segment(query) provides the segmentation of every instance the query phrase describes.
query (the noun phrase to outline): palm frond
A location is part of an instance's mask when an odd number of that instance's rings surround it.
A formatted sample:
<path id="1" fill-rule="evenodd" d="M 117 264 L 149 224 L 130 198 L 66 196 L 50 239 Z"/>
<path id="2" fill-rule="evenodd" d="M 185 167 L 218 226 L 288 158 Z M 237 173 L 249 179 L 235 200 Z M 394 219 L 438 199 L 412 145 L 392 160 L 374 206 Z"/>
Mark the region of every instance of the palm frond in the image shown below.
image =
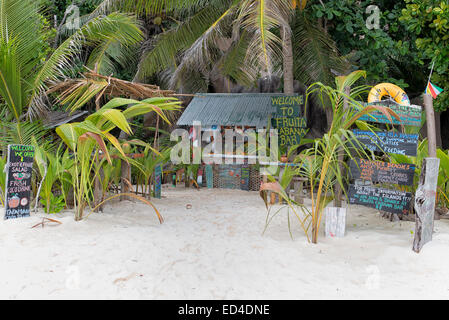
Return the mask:
<path id="1" fill-rule="evenodd" d="M 230 12 L 230 8 L 224 5 L 218 6 L 209 6 L 205 8 L 185 21 L 176 28 L 170 30 L 158 36 L 154 48 L 144 54 L 140 63 L 137 76 L 140 80 L 171 67 L 176 67 L 177 58 L 180 52 L 188 50 L 183 56 L 188 59 L 201 60 L 201 57 L 205 58 L 210 54 L 207 50 L 212 43 L 212 37 L 222 34 L 220 29 L 221 23 L 227 16 Z"/>
<path id="2" fill-rule="evenodd" d="M 92 46 L 104 44 L 103 48 L 108 48 L 108 45 L 117 44 L 132 45 L 142 40 L 142 33 L 134 16 L 120 13 L 114 13 L 108 16 L 95 18 L 85 25 L 72 36 L 62 43 L 49 58 L 40 70 L 34 81 L 33 88 L 32 101 L 28 111 L 28 117 L 32 118 L 37 115 L 35 111 L 42 107 L 38 97 L 44 93 L 46 89 L 46 83 L 50 80 L 56 81 L 59 78 L 64 78 L 64 72 L 72 66 L 72 60 L 75 55 L 79 54 L 82 45 L 90 45 Z M 104 55 L 100 54 L 97 57 L 97 61 L 101 61 Z"/>
<path id="3" fill-rule="evenodd" d="M 311 22 L 307 19 L 303 13 L 297 12 L 292 25 L 295 62 L 295 78 L 308 86 L 316 82 L 321 82 L 327 85 L 333 84 L 334 80 L 332 73 L 333 70 L 343 74 L 347 73 L 348 63 L 340 57 L 335 44 L 322 27 Z"/>

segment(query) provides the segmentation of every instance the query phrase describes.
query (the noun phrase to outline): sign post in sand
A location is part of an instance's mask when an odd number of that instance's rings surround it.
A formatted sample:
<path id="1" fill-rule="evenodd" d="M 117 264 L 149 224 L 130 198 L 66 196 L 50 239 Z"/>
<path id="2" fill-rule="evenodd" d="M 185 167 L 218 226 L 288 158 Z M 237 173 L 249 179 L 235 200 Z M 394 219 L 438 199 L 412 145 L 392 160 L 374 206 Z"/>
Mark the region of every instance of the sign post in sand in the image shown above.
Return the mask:
<path id="1" fill-rule="evenodd" d="M 415 197 L 416 222 L 415 235 L 413 246 L 413 251 L 419 253 L 423 246 L 432 240 L 432 236 L 434 225 L 435 207 L 439 168 L 440 159 L 436 158 L 426 158 L 423 162 L 419 185 Z"/>
<path id="2" fill-rule="evenodd" d="M 34 159 L 34 147 L 25 145 L 8 145 L 8 151 L 7 164 L 5 168 L 6 172 L 5 212 L 4 220 L 26 217 L 30 216 L 31 179 L 32 175 L 32 170 Z"/>
<path id="3" fill-rule="evenodd" d="M 436 138 L 435 121 L 432 96 L 425 94 L 424 97 L 424 102 L 427 119 L 427 125 L 428 147 L 429 158 L 424 159 L 421 171 L 420 182 L 415 197 L 416 223 L 415 236 L 413 246 L 413 250 L 418 253 L 426 243 L 431 241 L 434 227 L 434 223 L 436 196 L 440 161 L 436 156 Z"/>

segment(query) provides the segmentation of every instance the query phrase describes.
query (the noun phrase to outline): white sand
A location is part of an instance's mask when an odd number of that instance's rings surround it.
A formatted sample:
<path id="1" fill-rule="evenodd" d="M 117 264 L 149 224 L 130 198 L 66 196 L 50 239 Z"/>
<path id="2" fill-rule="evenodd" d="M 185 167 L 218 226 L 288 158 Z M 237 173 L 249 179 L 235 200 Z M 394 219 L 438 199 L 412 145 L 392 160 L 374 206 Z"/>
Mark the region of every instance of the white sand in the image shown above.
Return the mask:
<path id="1" fill-rule="evenodd" d="M 412 252 L 414 222 L 391 222 L 381 218 L 375 210 L 354 206 L 349 209 L 347 223 L 347 237 L 340 239 L 321 238 L 318 245 L 308 244 L 297 223 L 294 223 L 294 241 L 289 237 L 286 214 L 278 216 L 263 237 L 266 210 L 257 192 L 226 190 L 192 190 L 164 188 L 164 199 L 154 201 L 164 216 L 166 222 L 161 226 L 151 208 L 141 203 L 127 202 L 108 204 L 104 214 L 93 214 L 83 222 L 74 222 L 72 212 L 51 216 L 63 222 L 60 226 L 30 229 L 33 225 L 41 221 L 41 214 L 25 219 L 0 222 L 0 299 L 64 299 L 68 298 L 107 299 L 341 299 L 449 298 L 449 220 L 436 221 L 434 241 L 426 245 L 420 255 Z M 188 202 L 194 206 L 191 210 L 185 209 Z"/>

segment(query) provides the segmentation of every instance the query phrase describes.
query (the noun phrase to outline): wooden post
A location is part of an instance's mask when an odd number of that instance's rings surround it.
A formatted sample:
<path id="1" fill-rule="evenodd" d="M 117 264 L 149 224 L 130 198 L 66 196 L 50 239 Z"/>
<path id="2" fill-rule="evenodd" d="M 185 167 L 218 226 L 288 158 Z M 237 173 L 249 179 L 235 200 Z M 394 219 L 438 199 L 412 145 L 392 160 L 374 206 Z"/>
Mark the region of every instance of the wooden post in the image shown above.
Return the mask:
<path id="1" fill-rule="evenodd" d="M 346 208 L 327 207 L 325 210 L 325 237 L 345 237 L 346 212 Z"/>
<path id="2" fill-rule="evenodd" d="M 341 186 L 338 182 L 335 187 L 335 193 L 334 206 L 338 208 L 342 208 L 342 188 Z M 350 87 L 345 87 L 344 92 L 345 90 L 344 104 L 343 106 L 345 111 L 349 108 L 349 102 L 347 98 L 345 97 L 350 95 Z M 344 168 L 345 167 L 341 164 L 344 160 L 344 154 L 343 150 L 339 150 L 338 157 L 339 164 L 340 168 L 340 172 L 343 172 Z M 345 141 L 345 137 L 342 137 L 342 141 Z"/>
<path id="3" fill-rule="evenodd" d="M 430 94 L 425 94 L 424 97 L 424 103 L 426 115 L 427 128 L 428 146 L 429 157 L 432 158 L 436 158 L 436 151 L 437 147 L 436 135 L 435 116 L 435 112 L 433 106 L 433 98 Z"/>
<path id="4" fill-rule="evenodd" d="M 130 182 L 131 182 L 131 168 L 128 162 L 121 160 L 121 193 L 129 193 L 130 189 L 129 185 L 126 181 L 126 180 Z M 129 135 L 122 131 L 120 134 L 119 139 L 127 139 Z M 130 200 L 130 196 L 120 196 L 120 201 Z"/>
<path id="5" fill-rule="evenodd" d="M 436 158 L 426 158 L 423 162 L 419 185 L 415 197 L 416 222 L 415 235 L 413 246 L 413 251 L 419 253 L 422 248 L 426 243 L 431 241 L 432 239 L 435 211 L 436 193 L 438 178 L 440 159 Z"/>

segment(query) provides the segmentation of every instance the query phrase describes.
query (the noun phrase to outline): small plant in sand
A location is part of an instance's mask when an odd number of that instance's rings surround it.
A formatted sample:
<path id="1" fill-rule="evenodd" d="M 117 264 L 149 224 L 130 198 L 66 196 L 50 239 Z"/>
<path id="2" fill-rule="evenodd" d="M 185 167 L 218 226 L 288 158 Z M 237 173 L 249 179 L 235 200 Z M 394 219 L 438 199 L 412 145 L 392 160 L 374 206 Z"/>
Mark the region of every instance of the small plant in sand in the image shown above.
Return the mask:
<path id="1" fill-rule="evenodd" d="M 116 150 L 119 158 L 137 167 L 141 167 L 139 163 L 125 154 L 118 139 L 109 132 L 117 127 L 128 134 L 133 134 L 128 120 L 136 116 L 146 114 L 150 112 L 156 112 L 164 121 L 169 122 L 164 112 L 178 110 L 180 102 L 174 98 L 153 98 L 140 101 L 129 99 L 115 98 L 105 105 L 98 111 L 86 118 L 83 122 L 60 125 L 56 131 L 72 153 L 74 163 L 70 171 L 73 185 L 75 212 L 75 220 L 79 221 L 84 218 L 84 209 L 89 206 L 93 212 L 101 203 L 93 207 L 94 189 L 94 182 L 100 171 L 101 160 L 105 158 L 109 165 L 112 165 L 112 159 L 106 141 Z M 161 223 L 163 219 L 159 213 L 150 202 L 133 194 L 126 194 L 153 206 Z M 118 108 L 126 105 L 132 105 L 123 111 Z M 111 200 L 114 196 L 104 201 Z"/>

